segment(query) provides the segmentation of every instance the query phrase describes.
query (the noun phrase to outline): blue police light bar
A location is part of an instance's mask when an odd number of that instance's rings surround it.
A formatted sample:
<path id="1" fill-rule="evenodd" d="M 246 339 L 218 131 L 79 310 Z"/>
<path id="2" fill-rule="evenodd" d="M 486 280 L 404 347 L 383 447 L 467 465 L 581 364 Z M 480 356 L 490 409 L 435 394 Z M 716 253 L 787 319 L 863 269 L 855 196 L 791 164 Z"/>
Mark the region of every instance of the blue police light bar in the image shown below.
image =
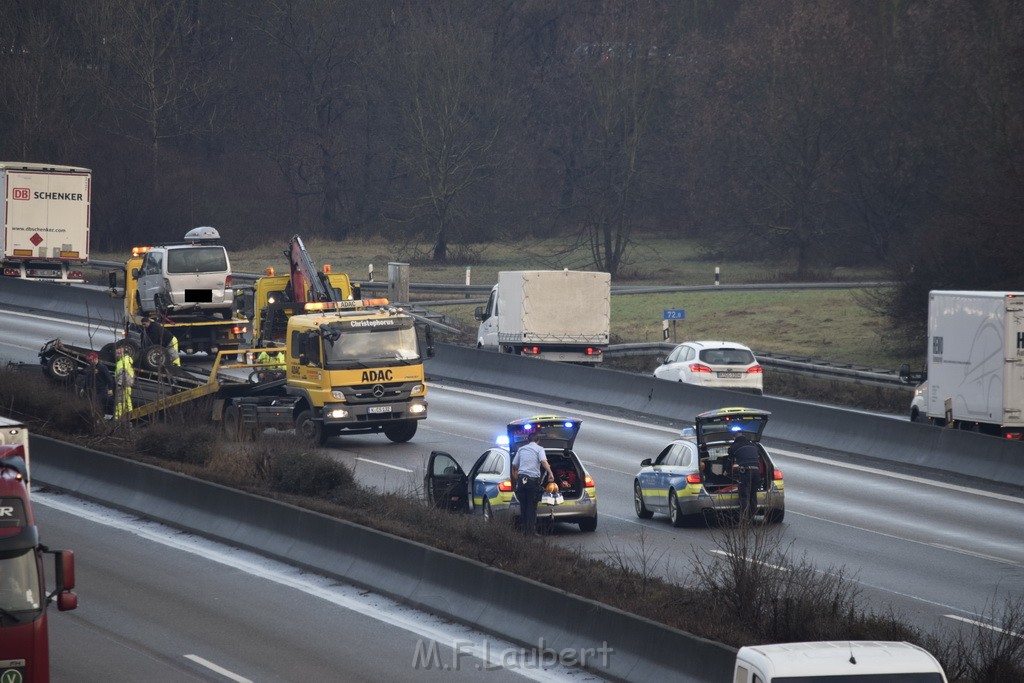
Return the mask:
<path id="1" fill-rule="evenodd" d="M 507 434 L 502 434 L 497 437 L 495 441 L 498 446 L 507 448 L 509 444 L 509 438 Z"/>
<path id="2" fill-rule="evenodd" d="M 571 429 L 574 427 L 574 423 L 571 421 L 567 421 L 564 423 L 564 427 Z"/>
<path id="3" fill-rule="evenodd" d="M 736 432 L 738 431 L 742 431 L 742 426 L 738 424 L 734 424 L 730 429 L 730 431 Z"/>

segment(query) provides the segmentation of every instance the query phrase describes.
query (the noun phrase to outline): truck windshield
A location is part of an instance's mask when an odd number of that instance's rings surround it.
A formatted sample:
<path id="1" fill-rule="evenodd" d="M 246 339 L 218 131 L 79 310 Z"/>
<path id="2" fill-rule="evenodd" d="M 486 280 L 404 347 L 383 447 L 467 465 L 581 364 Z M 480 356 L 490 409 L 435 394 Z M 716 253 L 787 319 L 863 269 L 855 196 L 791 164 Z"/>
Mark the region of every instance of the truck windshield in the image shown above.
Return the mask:
<path id="1" fill-rule="evenodd" d="M 23 611 L 35 611 L 41 608 L 41 590 L 35 552 L 30 549 L 13 555 L 8 553 L 0 554 L 0 611 L 11 613 Z"/>
<path id="2" fill-rule="evenodd" d="M 323 345 L 328 367 L 347 364 L 354 362 L 411 361 L 420 359 L 415 328 L 411 324 L 407 326 L 387 327 L 366 327 L 346 326 L 338 338 L 332 342 L 325 340 Z"/>

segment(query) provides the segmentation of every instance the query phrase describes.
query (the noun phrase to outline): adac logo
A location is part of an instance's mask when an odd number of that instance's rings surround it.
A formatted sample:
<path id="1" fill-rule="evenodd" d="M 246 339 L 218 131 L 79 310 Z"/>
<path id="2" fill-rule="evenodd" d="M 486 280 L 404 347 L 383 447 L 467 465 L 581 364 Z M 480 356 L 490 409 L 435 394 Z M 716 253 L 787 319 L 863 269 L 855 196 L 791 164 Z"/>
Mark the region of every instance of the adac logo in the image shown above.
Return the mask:
<path id="1" fill-rule="evenodd" d="M 0 683 L 23 683 L 23 677 L 20 671 L 12 669 L 8 669 L 0 673 Z"/>
<path id="2" fill-rule="evenodd" d="M 362 373 L 362 383 L 388 381 L 392 381 L 393 377 L 393 371 L 389 369 L 385 370 L 367 370 Z"/>

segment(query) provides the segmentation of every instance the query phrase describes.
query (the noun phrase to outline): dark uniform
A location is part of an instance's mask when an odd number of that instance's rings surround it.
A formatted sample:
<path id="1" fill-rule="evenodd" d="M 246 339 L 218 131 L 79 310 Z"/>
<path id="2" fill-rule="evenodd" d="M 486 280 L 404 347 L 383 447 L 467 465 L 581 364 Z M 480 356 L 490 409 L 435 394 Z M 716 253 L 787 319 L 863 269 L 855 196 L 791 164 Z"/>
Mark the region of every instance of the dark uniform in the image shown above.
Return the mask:
<path id="1" fill-rule="evenodd" d="M 738 435 L 728 449 L 728 453 L 732 460 L 732 469 L 738 480 L 741 515 L 752 519 L 757 509 L 757 492 L 761 485 L 760 457 L 758 447 L 747 437 L 743 435 Z"/>
<path id="2" fill-rule="evenodd" d="M 111 371 L 102 363 L 93 363 L 90 357 L 90 362 L 80 373 L 76 381 L 80 389 L 96 403 L 102 410 L 104 414 L 111 414 L 113 410 L 113 397 L 115 385 Z"/>

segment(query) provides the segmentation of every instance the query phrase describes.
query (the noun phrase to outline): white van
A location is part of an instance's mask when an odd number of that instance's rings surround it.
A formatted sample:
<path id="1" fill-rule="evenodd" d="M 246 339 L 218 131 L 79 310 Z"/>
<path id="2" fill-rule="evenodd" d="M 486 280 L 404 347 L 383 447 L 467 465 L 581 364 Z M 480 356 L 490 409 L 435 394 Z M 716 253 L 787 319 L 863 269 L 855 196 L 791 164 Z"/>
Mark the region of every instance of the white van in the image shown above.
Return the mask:
<path id="1" fill-rule="evenodd" d="M 187 243 L 147 248 L 142 264 L 130 274 L 137 279 L 137 306 L 141 313 L 179 313 L 196 312 L 208 315 L 220 313 L 225 320 L 232 318 L 234 303 L 230 262 L 225 247 L 215 243 L 219 238 L 219 233 L 212 227 L 200 227 L 186 233 Z"/>
<path id="2" fill-rule="evenodd" d="M 918 646 L 904 642 L 874 641 L 824 641 L 774 644 L 742 647 L 737 654 L 733 683 L 827 683 L 833 680 L 844 683 L 948 683 L 944 673 L 935 656 Z"/>

